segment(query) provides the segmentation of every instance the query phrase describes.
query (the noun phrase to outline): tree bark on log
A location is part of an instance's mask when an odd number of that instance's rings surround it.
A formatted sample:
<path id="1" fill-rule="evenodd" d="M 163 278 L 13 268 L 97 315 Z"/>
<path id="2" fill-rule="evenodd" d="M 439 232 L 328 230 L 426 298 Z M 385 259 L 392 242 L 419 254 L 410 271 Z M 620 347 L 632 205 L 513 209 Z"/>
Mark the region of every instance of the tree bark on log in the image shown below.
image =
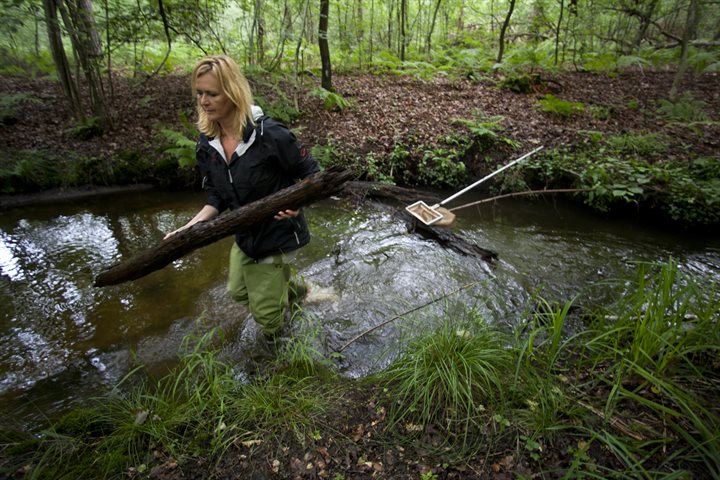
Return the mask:
<path id="1" fill-rule="evenodd" d="M 416 233 L 427 239 L 435 241 L 444 247 L 455 251 L 463 255 L 478 257 L 487 262 L 497 259 L 498 255 L 496 252 L 483 248 L 460 237 L 444 227 L 438 227 L 431 225 L 426 225 L 408 214 L 406 214 L 408 231 L 412 233 Z"/>
<path id="2" fill-rule="evenodd" d="M 342 191 L 343 195 L 347 196 L 360 203 L 371 199 L 392 213 L 394 217 L 406 223 L 409 232 L 417 234 L 429 240 L 435 241 L 443 247 L 450 249 L 464 255 L 476 257 L 488 262 L 498 258 L 497 253 L 474 244 L 453 233 L 449 228 L 432 225 L 428 226 L 418 221 L 403 209 L 404 207 L 421 199 L 431 205 L 441 202 L 441 198 L 434 194 L 424 191 L 374 182 L 351 181 L 346 184 Z M 397 204 L 401 207 L 392 206 L 387 203 Z"/>
<path id="3" fill-rule="evenodd" d="M 118 284 L 137 279 L 166 266 L 173 261 L 201 247 L 208 245 L 265 220 L 278 212 L 289 208 L 296 209 L 328 197 L 340 191 L 344 183 L 354 175 L 351 171 L 338 168 L 332 168 L 318 173 L 272 195 L 219 216 L 209 221 L 198 223 L 161 242 L 157 245 L 105 270 L 96 277 L 94 286 L 101 287 Z"/>

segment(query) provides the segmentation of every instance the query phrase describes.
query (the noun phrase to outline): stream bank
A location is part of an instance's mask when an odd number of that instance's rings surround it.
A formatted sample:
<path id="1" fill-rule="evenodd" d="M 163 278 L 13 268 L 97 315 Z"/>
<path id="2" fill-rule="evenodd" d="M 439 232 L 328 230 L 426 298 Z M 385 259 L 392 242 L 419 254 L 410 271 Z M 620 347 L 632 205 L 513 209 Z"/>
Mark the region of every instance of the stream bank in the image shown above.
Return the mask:
<path id="1" fill-rule="evenodd" d="M 466 185 L 540 144 L 547 150 L 533 162 L 510 173 L 485 192 L 491 194 L 547 188 L 590 188 L 592 193 L 569 197 L 599 212 L 623 212 L 633 209 L 640 218 L 686 226 L 713 226 L 720 221 L 719 157 L 720 145 L 720 74 L 688 75 L 681 88 L 685 95 L 673 104 L 667 98 L 674 72 L 666 71 L 625 71 L 611 74 L 545 72 L 537 76 L 527 93 L 513 92 L 511 78 L 495 75 L 476 80 L 441 78 L 428 80 L 388 75 L 339 75 L 334 78 L 337 92 L 351 102 L 349 107 L 327 112 L 321 99 L 308 94 L 315 85 L 308 78 L 298 91 L 279 79 L 279 91 L 250 79 L 265 111 L 287 122 L 325 167 L 333 164 L 354 168 L 363 179 L 451 190 Z M 43 78 L 3 77 L 0 94 L 25 99 L 12 106 L 14 122 L 1 125 L 0 147 L 7 153 L 0 166 L 0 185 L 6 194 L 63 186 L 149 183 L 177 189 L 197 187 L 199 179 L 192 169 L 177 167 L 177 158 L 167 152 L 178 144 L 161 132 L 168 128 L 194 139 L 187 120 L 195 115 L 187 75 L 167 75 L 139 83 L 125 77 L 116 77 L 113 102 L 118 113 L 111 130 L 84 139 L 77 135 L 77 126 L 60 119 L 70 118 L 58 85 Z M 59 170 L 55 185 L 47 179 L 54 170 Z M 690 112 L 690 118 L 678 117 L 678 112 Z M 290 107 L 296 98 L 299 110 Z"/>

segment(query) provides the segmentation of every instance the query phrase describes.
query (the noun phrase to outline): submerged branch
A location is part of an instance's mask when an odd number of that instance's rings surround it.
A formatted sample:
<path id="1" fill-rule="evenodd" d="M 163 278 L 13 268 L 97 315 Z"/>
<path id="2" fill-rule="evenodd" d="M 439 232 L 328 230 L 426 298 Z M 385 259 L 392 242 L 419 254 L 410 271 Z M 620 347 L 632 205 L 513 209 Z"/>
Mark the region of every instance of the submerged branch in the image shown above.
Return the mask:
<path id="1" fill-rule="evenodd" d="M 517 196 L 531 195 L 551 193 L 575 193 L 589 191 L 590 189 L 585 188 L 583 189 L 562 189 L 540 190 L 536 190 L 510 193 L 496 196 L 448 209 L 452 212 L 461 209 L 506 198 Z"/>

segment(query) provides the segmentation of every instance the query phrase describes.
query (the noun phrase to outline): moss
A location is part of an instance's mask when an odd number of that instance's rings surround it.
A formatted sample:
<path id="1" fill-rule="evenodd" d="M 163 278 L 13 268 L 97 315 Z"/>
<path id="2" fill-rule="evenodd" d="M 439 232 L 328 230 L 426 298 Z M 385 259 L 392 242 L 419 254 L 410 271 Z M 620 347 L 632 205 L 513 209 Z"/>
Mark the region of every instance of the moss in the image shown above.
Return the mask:
<path id="1" fill-rule="evenodd" d="M 97 436 L 105 434 L 110 430 L 110 427 L 102 417 L 98 410 L 90 408 L 80 408 L 72 411 L 59 419 L 57 423 L 53 426 L 55 431 L 59 434 L 76 437 L 80 437 Z"/>

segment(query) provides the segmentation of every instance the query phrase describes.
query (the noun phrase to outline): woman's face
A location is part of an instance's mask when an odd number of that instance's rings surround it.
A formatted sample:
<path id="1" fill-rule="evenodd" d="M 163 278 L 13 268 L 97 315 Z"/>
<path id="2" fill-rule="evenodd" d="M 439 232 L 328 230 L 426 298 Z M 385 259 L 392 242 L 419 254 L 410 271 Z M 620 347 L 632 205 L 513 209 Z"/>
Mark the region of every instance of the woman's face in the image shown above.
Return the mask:
<path id="1" fill-rule="evenodd" d="M 217 122 L 223 127 L 231 124 L 235 108 L 228 96 L 224 94 L 215 75 L 211 71 L 198 77 L 195 84 L 196 95 L 198 103 L 206 114 L 209 120 Z"/>

